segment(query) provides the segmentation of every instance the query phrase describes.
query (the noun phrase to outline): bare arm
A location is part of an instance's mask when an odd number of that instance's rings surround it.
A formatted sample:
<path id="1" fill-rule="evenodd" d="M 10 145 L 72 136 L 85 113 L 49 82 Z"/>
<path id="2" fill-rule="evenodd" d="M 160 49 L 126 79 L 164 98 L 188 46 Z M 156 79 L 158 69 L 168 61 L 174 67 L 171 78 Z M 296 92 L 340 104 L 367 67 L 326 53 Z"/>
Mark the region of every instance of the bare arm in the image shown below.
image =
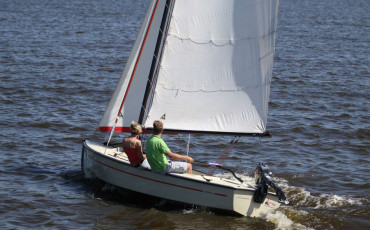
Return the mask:
<path id="1" fill-rule="evenodd" d="M 143 153 L 141 141 L 139 139 L 136 143 L 136 148 L 139 154 L 141 160 L 144 160 L 146 157 L 147 156 Z"/>
<path id="2" fill-rule="evenodd" d="M 175 153 L 170 152 L 172 151 L 168 151 L 166 154 L 167 156 L 173 160 L 184 160 L 189 163 L 193 163 L 194 161 L 191 157 L 177 154 Z"/>

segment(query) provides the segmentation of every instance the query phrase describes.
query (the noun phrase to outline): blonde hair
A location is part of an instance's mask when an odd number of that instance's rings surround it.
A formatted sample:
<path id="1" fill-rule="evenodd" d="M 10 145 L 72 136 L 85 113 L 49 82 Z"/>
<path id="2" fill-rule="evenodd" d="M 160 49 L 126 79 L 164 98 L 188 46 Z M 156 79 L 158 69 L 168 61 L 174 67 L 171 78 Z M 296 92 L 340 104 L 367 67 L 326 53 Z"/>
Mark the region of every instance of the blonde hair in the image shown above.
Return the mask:
<path id="1" fill-rule="evenodd" d="M 131 122 L 130 131 L 132 135 L 138 135 L 142 132 L 142 128 L 141 125 L 133 121 Z"/>

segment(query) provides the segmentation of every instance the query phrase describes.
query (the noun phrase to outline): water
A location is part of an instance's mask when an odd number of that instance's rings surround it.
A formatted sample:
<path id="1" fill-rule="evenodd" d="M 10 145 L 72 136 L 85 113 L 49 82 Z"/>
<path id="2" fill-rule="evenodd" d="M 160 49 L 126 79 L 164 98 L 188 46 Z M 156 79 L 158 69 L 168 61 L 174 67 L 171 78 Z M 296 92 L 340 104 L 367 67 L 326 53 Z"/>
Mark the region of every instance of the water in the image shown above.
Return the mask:
<path id="1" fill-rule="evenodd" d="M 251 180 L 251 174 L 257 162 L 265 161 L 274 172 L 277 183 L 287 194 L 291 203 L 268 215 L 265 219 L 225 216 L 202 208 L 174 206 L 125 191 L 84 178 L 80 170 L 81 141 L 92 137 L 122 71 L 148 4 L 148 0 L 127 1 L 55 1 L 37 0 L 33 1 L 3 0 L 0 4 L 0 130 L 0 176 L 0 229 L 46 228 L 77 229 L 329 229 L 370 229 L 370 182 L 369 157 L 370 137 L 369 86 L 370 2 L 365 0 L 333 0 L 327 1 L 281 0 L 279 10 L 275 62 L 271 92 L 268 127 L 274 137 L 265 139 L 245 138 L 235 147 L 224 164 L 234 169 L 244 180 Z M 229 139 L 193 135 L 190 153 L 198 161 L 215 160 Z M 177 137 L 168 137 L 172 150 L 179 152 Z M 230 176 L 217 171 L 220 176 Z M 186 147 L 182 144 L 182 153 Z"/>

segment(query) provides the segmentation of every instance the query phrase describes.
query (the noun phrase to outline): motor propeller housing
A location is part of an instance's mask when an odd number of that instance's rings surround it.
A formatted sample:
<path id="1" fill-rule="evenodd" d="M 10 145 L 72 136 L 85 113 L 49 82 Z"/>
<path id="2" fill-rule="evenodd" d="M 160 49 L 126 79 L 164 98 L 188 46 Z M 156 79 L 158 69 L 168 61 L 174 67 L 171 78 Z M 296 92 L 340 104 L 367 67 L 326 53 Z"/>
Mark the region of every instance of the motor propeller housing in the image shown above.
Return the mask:
<path id="1" fill-rule="evenodd" d="M 263 163 L 259 163 L 256 168 L 255 171 L 254 177 L 255 181 L 257 187 L 253 197 L 254 202 L 258 203 L 262 203 L 265 199 L 268 193 L 268 189 L 270 185 L 275 191 L 278 197 L 280 202 L 284 202 L 287 203 L 285 194 L 284 193 L 278 186 L 276 186 L 272 180 L 272 173 L 269 168 L 268 166 Z"/>
<path id="2" fill-rule="evenodd" d="M 272 175 L 272 173 L 269 168 L 268 166 L 263 163 L 259 163 L 256 168 L 255 170 L 254 177 L 256 185 L 259 185 L 262 180 L 262 178 L 267 177 L 270 179 L 271 179 Z"/>

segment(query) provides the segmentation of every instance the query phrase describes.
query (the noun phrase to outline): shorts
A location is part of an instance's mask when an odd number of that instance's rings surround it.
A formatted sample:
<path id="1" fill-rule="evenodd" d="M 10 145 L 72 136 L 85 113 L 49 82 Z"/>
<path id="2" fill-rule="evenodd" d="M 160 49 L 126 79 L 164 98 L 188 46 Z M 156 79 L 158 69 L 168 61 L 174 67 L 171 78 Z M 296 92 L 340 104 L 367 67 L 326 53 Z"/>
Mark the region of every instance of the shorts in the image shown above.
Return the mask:
<path id="1" fill-rule="evenodd" d="M 164 173 L 186 173 L 188 168 L 187 162 L 177 161 L 170 161 L 169 159 L 166 170 L 165 169 Z"/>
<path id="2" fill-rule="evenodd" d="M 151 169 L 151 168 L 147 160 L 147 158 L 145 158 L 143 162 L 140 164 L 139 168 L 146 169 Z"/>

